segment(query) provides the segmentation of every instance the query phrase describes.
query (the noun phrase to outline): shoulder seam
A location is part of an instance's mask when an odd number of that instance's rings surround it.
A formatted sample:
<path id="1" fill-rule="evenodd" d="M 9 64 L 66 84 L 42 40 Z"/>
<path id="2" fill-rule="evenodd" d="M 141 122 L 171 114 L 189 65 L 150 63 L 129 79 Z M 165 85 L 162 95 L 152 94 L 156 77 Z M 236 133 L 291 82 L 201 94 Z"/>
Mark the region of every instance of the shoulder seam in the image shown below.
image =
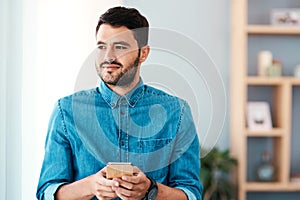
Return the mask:
<path id="1" fill-rule="evenodd" d="M 182 100 L 182 104 L 183 102 L 182 106 L 179 120 L 176 132 L 176 136 L 178 132 L 179 130 L 181 125 L 182 119 L 183 116 L 187 105 L 187 102 L 184 100 Z"/>
<path id="2" fill-rule="evenodd" d="M 58 107 L 60 115 L 61 115 L 62 121 L 61 121 L 63 126 L 64 134 L 67 138 L 69 138 L 68 135 L 68 133 L 67 128 L 65 123 L 65 119 L 61 106 L 61 99 L 59 99 L 58 102 Z"/>

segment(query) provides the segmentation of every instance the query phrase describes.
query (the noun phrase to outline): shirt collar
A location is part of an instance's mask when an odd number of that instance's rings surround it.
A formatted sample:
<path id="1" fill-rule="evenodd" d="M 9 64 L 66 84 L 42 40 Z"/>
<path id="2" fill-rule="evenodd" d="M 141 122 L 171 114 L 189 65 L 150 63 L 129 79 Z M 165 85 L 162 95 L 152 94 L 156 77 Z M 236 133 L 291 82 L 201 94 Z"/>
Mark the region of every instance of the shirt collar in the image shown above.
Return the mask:
<path id="1" fill-rule="evenodd" d="M 115 108 L 116 107 L 120 104 L 121 100 L 125 99 L 125 100 L 129 106 L 134 107 L 140 98 L 143 96 L 145 88 L 143 82 L 141 78 L 138 84 L 128 93 L 123 96 L 121 96 L 112 91 L 101 79 L 99 90 L 104 100 L 108 103 L 111 108 Z"/>

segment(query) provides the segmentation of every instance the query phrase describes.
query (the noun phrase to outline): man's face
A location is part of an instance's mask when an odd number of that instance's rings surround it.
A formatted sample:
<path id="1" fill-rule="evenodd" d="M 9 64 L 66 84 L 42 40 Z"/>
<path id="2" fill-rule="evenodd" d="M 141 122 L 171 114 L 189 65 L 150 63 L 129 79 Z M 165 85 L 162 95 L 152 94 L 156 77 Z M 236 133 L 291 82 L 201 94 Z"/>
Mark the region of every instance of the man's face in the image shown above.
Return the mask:
<path id="1" fill-rule="evenodd" d="M 102 24 L 99 29 L 96 36 L 98 49 L 97 56 L 96 68 L 98 74 L 105 83 L 111 85 L 126 86 L 131 84 L 135 78 L 139 77 L 138 69 L 139 61 L 139 53 L 138 46 L 137 42 L 134 37 L 133 32 L 124 26 L 118 27 L 114 27 L 108 24 Z"/>

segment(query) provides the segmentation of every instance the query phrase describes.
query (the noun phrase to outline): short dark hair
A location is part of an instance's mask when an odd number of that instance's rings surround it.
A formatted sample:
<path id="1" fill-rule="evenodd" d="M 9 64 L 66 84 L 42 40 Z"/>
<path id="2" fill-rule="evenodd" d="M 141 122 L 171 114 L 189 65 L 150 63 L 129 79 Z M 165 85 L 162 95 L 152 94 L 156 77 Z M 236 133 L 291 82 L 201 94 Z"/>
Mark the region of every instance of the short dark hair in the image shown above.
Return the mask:
<path id="1" fill-rule="evenodd" d="M 148 44 L 149 24 L 146 18 L 142 15 L 140 13 L 137 9 L 133 8 L 128 8 L 118 6 L 120 7 L 115 7 L 108 9 L 105 13 L 100 16 L 96 29 L 96 35 L 102 23 L 103 24 L 108 24 L 115 27 L 119 27 L 124 26 L 133 31 L 135 39 L 136 39 L 139 47 L 140 48 Z"/>

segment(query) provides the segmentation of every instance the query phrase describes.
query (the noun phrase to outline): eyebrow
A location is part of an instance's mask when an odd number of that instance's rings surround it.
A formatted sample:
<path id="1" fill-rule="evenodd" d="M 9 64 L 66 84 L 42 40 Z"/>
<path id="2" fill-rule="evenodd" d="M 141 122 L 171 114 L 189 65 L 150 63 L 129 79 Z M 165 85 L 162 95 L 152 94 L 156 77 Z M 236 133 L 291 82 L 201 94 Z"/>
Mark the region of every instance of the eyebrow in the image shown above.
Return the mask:
<path id="1" fill-rule="evenodd" d="M 114 42 L 113 45 L 119 45 L 117 44 L 126 46 L 130 47 L 131 45 L 128 43 L 124 41 L 117 41 L 119 42 Z M 106 44 L 108 44 L 102 41 L 98 41 L 97 44 L 97 45 Z"/>

